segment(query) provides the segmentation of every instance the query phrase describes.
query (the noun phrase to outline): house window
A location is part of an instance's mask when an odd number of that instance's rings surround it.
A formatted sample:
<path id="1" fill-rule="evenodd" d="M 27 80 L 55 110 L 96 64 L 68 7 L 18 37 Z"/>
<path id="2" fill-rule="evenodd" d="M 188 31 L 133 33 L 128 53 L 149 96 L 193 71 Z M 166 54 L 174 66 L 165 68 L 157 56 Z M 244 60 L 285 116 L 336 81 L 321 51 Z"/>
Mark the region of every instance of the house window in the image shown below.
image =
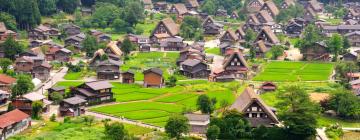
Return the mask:
<path id="1" fill-rule="evenodd" d="M 257 111 L 257 107 L 253 107 L 252 106 L 251 111 Z"/>
<path id="2" fill-rule="evenodd" d="M 235 65 L 234 62 L 231 62 L 231 66 L 234 66 Z"/>

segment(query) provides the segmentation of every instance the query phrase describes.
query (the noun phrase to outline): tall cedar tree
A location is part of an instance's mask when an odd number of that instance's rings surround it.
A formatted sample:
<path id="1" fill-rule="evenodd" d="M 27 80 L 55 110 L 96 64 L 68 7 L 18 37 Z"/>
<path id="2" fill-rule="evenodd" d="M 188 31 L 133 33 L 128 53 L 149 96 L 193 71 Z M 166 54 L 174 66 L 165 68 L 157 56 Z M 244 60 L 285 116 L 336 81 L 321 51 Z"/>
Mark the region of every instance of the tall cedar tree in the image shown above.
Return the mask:
<path id="1" fill-rule="evenodd" d="M 98 44 L 96 38 L 90 35 L 89 34 L 83 42 L 82 45 L 83 46 L 82 50 L 86 52 L 86 56 L 91 57 L 95 54 L 94 53 L 98 48 Z"/>
<path id="2" fill-rule="evenodd" d="M 24 52 L 24 46 L 16 41 L 11 37 L 10 37 L 6 39 L 4 43 L 0 44 L 0 47 L 2 47 L 4 51 L 5 55 L 5 58 L 8 58 L 12 60 L 15 60 L 15 56 L 19 54 L 20 53 Z"/>
<path id="3" fill-rule="evenodd" d="M 185 134 L 189 132 L 189 126 L 188 122 L 189 120 L 185 117 L 181 115 L 175 115 L 170 117 L 165 126 L 165 132 L 172 138 L 177 138 L 175 139 L 179 140 L 182 134 Z"/>
<path id="4" fill-rule="evenodd" d="M 20 29 L 29 29 L 41 23 L 41 16 L 38 5 L 37 0 L 0 0 L 0 9 L 1 11 L 5 11 L 9 13 L 14 16 L 15 16 L 17 24 Z"/>
<path id="5" fill-rule="evenodd" d="M 121 45 L 121 49 L 120 47 L 121 50 L 124 54 L 126 57 L 129 53 L 130 55 L 130 52 L 134 50 L 134 46 L 130 40 L 128 39 L 130 38 L 125 38 L 122 44 Z"/>
<path id="6" fill-rule="evenodd" d="M 56 13 L 57 9 L 56 8 L 56 0 L 38 0 L 38 4 L 41 15 L 46 16 L 52 15 L 52 14 Z"/>
<path id="7" fill-rule="evenodd" d="M 70 14 L 74 13 L 76 9 L 80 3 L 79 2 L 81 1 L 77 0 L 58 0 L 56 6 L 57 4 L 57 7 L 67 13 L 71 13 Z"/>

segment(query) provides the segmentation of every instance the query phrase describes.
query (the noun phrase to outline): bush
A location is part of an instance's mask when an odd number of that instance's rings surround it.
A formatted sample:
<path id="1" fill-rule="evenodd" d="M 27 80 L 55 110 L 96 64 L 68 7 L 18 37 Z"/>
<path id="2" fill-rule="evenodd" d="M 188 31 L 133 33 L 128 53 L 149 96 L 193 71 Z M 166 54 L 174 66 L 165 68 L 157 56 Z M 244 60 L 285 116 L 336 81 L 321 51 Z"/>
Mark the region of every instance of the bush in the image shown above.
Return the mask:
<path id="1" fill-rule="evenodd" d="M 50 118 L 51 123 L 52 122 L 56 122 L 56 115 L 54 114 L 53 113 L 51 117 Z"/>
<path id="2" fill-rule="evenodd" d="M 343 133 L 342 128 L 340 125 L 336 124 L 334 125 L 332 125 L 326 128 L 325 132 L 328 137 L 332 139 L 338 140 L 340 137 L 344 135 L 344 131 Z"/>

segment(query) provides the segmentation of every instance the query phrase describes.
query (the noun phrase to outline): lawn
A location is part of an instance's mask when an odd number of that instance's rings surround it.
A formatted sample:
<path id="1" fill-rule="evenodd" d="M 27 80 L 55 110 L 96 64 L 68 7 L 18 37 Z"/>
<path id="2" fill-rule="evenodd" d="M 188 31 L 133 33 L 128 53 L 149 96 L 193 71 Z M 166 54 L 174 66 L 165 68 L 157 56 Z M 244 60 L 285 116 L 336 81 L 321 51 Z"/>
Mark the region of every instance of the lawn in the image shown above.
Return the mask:
<path id="1" fill-rule="evenodd" d="M 79 80 L 83 78 L 83 76 L 82 72 L 71 72 L 67 73 L 64 77 L 65 80 Z"/>
<path id="2" fill-rule="evenodd" d="M 215 48 L 207 48 L 206 47 L 205 52 L 210 54 L 221 55 L 220 53 L 220 49 L 217 47 L 213 47 Z"/>
<path id="3" fill-rule="evenodd" d="M 112 83 L 114 87 L 113 91 L 115 94 L 116 100 L 119 104 L 112 105 L 99 107 L 90 109 L 93 111 L 104 113 L 139 121 L 158 126 L 164 126 L 166 122 L 170 115 L 175 114 L 179 114 L 185 109 L 196 110 L 196 101 L 199 95 L 203 94 L 207 94 L 211 98 L 216 98 L 218 102 L 215 107 L 220 108 L 220 102 L 226 101 L 231 104 L 235 101 L 235 97 L 232 93 L 227 87 L 227 83 L 210 83 L 203 81 L 199 80 L 193 84 L 189 85 L 179 82 L 178 86 L 170 88 L 153 89 L 147 88 L 143 88 L 137 85 L 128 85 L 117 83 Z"/>
<path id="4" fill-rule="evenodd" d="M 135 29 L 138 29 L 139 28 L 143 30 L 143 31 L 142 35 L 149 36 L 150 36 L 151 33 L 155 28 L 158 22 L 159 21 L 150 21 L 146 20 L 144 23 L 140 23 L 136 24 Z"/>
<path id="5" fill-rule="evenodd" d="M 105 136 L 104 131 L 104 125 L 102 122 L 96 121 L 93 125 L 89 126 L 82 122 L 77 118 L 72 121 L 67 123 L 57 122 L 41 121 L 37 121 L 37 124 L 33 124 L 30 128 L 13 137 L 10 138 L 10 140 L 37 140 L 41 139 L 52 140 L 58 139 L 65 140 L 94 140 L 103 138 Z M 152 129 L 136 126 L 137 125 L 124 124 L 125 128 L 130 134 L 138 136 L 149 133 L 153 131 Z"/>
<path id="6" fill-rule="evenodd" d="M 169 70 L 175 69 L 176 67 L 176 61 L 179 56 L 179 52 L 148 52 L 146 53 L 135 53 L 130 56 L 129 60 L 126 60 L 124 64 L 121 68 L 122 71 L 131 70 L 135 72 L 135 80 L 138 81 L 142 81 L 144 76 L 143 76 L 142 72 L 147 69 L 152 68 L 159 68 L 163 70 L 164 76 L 166 80 L 169 76 Z M 177 79 L 185 79 L 185 77 L 179 75 Z"/>
<path id="7" fill-rule="evenodd" d="M 334 65 L 333 63 L 325 63 L 297 62 L 288 62 L 272 61 L 264 65 L 264 70 L 253 79 L 255 81 L 275 81 L 284 82 L 289 81 L 287 82 L 304 81 L 327 81 L 329 78 L 332 72 Z"/>

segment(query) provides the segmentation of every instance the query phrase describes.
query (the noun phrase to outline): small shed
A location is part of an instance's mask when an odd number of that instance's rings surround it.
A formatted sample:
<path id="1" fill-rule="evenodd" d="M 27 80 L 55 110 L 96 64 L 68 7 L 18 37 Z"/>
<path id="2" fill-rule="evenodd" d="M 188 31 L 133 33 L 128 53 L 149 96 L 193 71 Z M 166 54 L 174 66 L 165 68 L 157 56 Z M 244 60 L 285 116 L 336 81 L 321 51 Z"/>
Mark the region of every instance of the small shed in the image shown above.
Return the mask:
<path id="1" fill-rule="evenodd" d="M 208 126 L 210 122 L 210 115 L 206 114 L 185 114 L 185 116 L 189 121 L 190 128 L 190 132 L 195 133 L 201 134 L 205 134 Z"/>
<path id="2" fill-rule="evenodd" d="M 133 77 L 135 77 L 135 73 L 129 70 L 129 71 L 122 72 L 121 75 L 122 79 L 122 83 L 125 83 L 130 84 L 135 82 L 135 78 Z"/>
<path id="3" fill-rule="evenodd" d="M 261 85 L 260 90 L 263 92 L 267 92 L 274 91 L 278 88 L 277 87 L 274 83 L 270 82 L 265 82 Z"/>

